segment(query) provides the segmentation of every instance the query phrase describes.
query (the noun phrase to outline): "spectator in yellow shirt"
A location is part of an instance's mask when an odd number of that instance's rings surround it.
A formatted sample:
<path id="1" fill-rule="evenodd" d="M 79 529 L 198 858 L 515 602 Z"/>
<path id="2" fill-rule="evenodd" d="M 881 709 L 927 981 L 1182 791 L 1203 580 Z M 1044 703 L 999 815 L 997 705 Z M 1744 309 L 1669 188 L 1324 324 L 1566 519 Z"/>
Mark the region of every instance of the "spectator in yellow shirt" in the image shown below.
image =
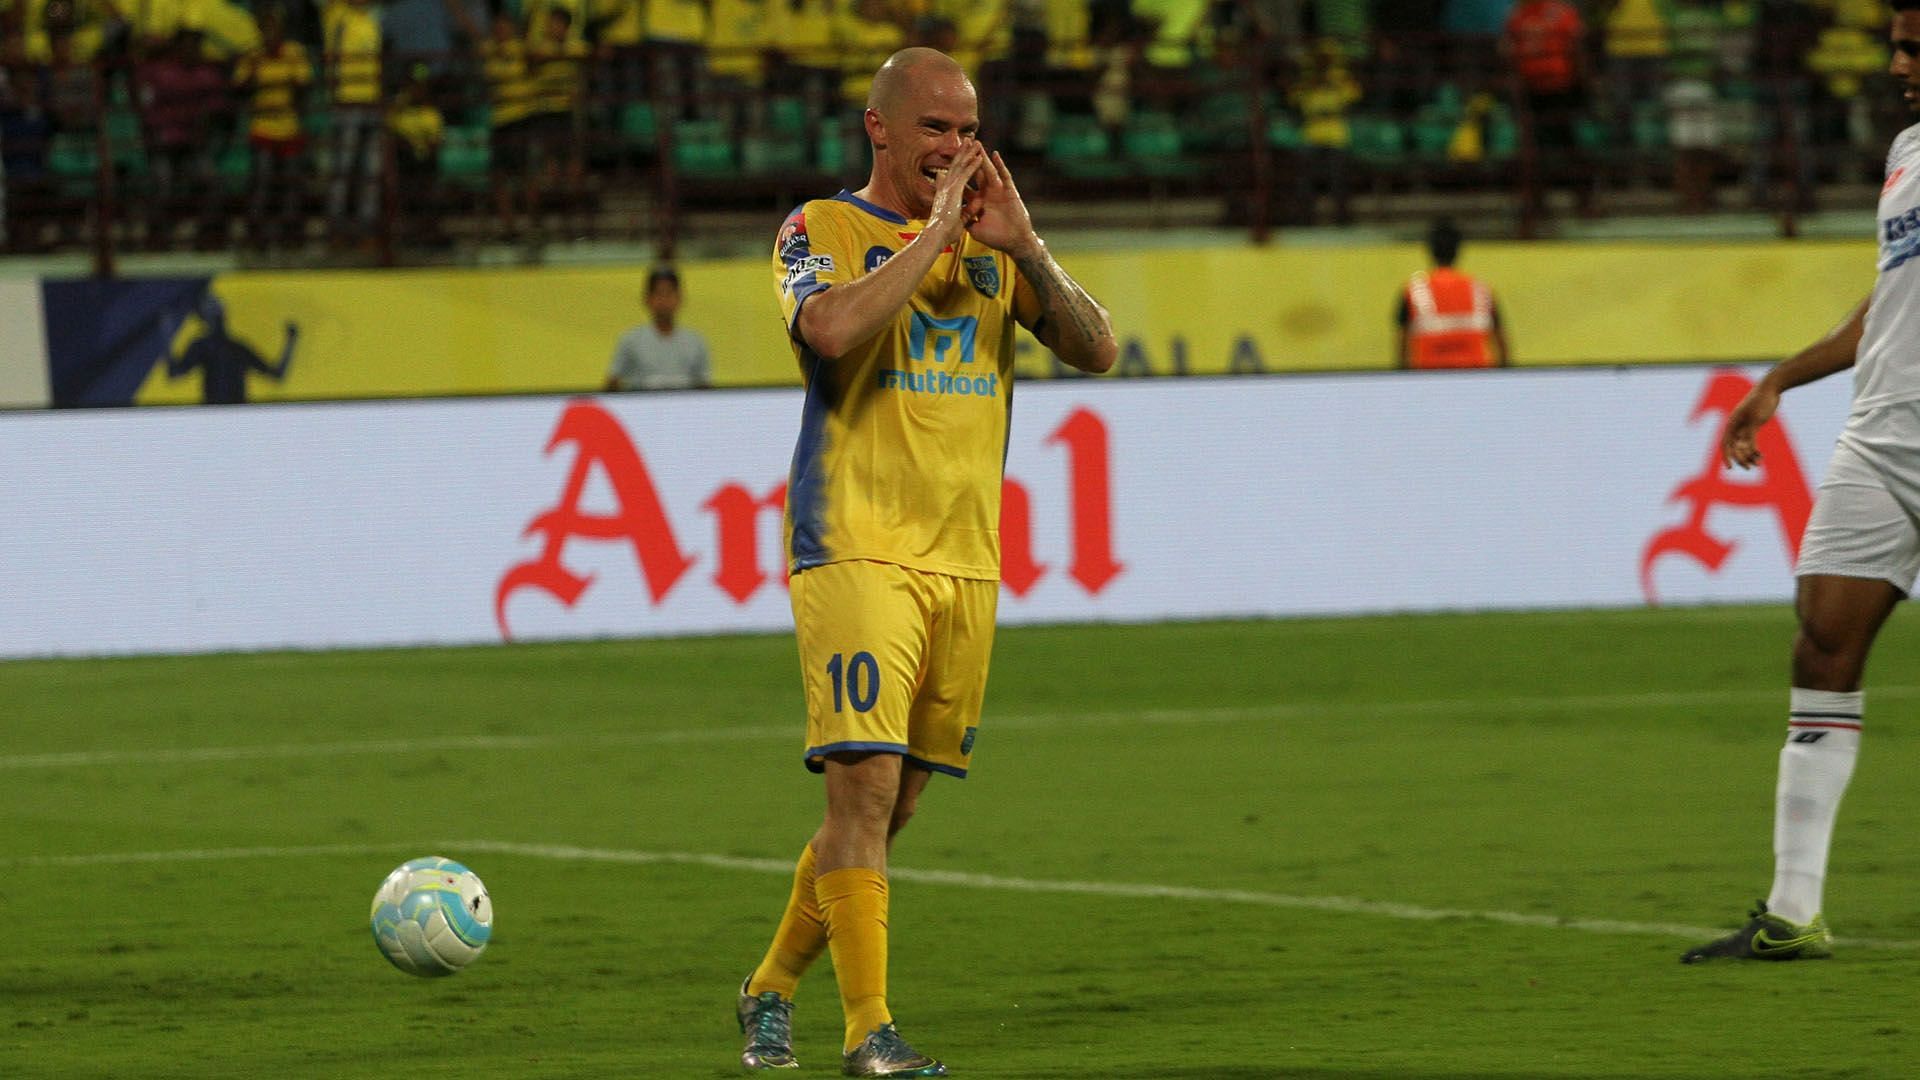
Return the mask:
<path id="1" fill-rule="evenodd" d="M 333 135 L 331 146 L 332 175 L 327 198 L 327 215 L 336 240 L 370 240 L 379 208 L 379 170 L 383 154 L 381 114 L 381 28 L 369 0 L 330 0 L 322 15 Z"/>
<path id="2" fill-rule="evenodd" d="M 954 49 L 950 54 L 973 78 L 978 79 L 983 65 L 987 62 L 1006 58 L 1011 48 L 1012 17 L 1007 0 L 930 0 L 928 14 L 952 23 L 954 34 Z"/>
<path id="3" fill-rule="evenodd" d="M 503 238 L 515 233 L 514 206 L 516 192 L 524 192 L 529 216 L 533 213 L 534 190 L 530 180 L 529 129 L 534 91 L 528 68 L 528 48 L 519 20 L 503 6 L 493 16 L 490 36 L 481 49 L 482 68 L 488 91 L 490 134 L 490 180 Z"/>
<path id="4" fill-rule="evenodd" d="M 565 9 L 570 17 L 568 36 L 573 39 L 585 41 L 587 25 L 582 12 L 586 0 L 520 0 L 520 14 L 528 28 L 528 39 L 530 44 L 536 44 L 543 39 L 549 11 L 558 8 Z"/>
<path id="5" fill-rule="evenodd" d="M 595 61 L 595 90 L 616 114 L 626 105 L 645 101 L 645 56 L 642 44 L 644 33 L 643 0 L 584 0 L 582 36 L 593 46 Z"/>
<path id="6" fill-rule="evenodd" d="M 439 218 L 438 182 L 440 150 L 445 138 L 445 119 L 432 97 L 431 68 L 423 62 L 414 64 L 409 79 L 386 117 L 387 130 L 395 137 L 399 227 L 402 239 L 423 244 L 439 244 L 444 237 Z"/>
<path id="7" fill-rule="evenodd" d="M 1349 224 L 1347 165 L 1351 133 L 1346 113 L 1362 96 L 1358 83 L 1347 70 L 1339 42 L 1326 38 L 1313 50 L 1307 75 L 1288 95 L 1301 117 L 1302 146 L 1299 165 L 1295 170 L 1298 213 L 1309 221 L 1315 220 L 1317 199 L 1323 190 L 1332 199 L 1335 224 Z"/>
<path id="8" fill-rule="evenodd" d="M 302 190 L 300 164 L 306 142 L 301 123 L 301 98 L 313 80 L 313 69 L 304 44 L 286 39 L 284 11 L 276 5 L 264 10 L 258 20 L 263 41 L 256 50 L 242 57 L 235 70 L 236 87 L 251 94 L 251 117 L 247 136 L 251 154 L 251 191 L 248 216 L 248 236 L 258 247 L 276 246 L 285 230 L 300 221 Z"/>
<path id="9" fill-rule="evenodd" d="M 1136 84 L 1136 93 L 1161 107 L 1178 111 L 1190 103 L 1193 79 L 1197 66 L 1210 63 L 1214 57 L 1214 29 L 1207 16 L 1209 5 L 1205 0 L 1134 0 L 1132 14 L 1142 27 L 1149 28 L 1141 55 L 1143 61 Z"/>
<path id="10" fill-rule="evenodd" d="M 764 106 L 763 86 L 765 70 L 764 54 L 770 43 L 767 32 L 768 7 L 779 0 L 710 0 L 706 45 L 709 97 L 731 132 L 759 132 L 763 126 Z"/>
<path id="11" fill-rule="evenodd" d="M 665 105 L 667 117 L 691 119 L 700 114 L 707 99 L 707 76 L 704 47 L 708 31 L 708 6 L 704 0 L 643 0 L 645 33 L 643 45 L 647 58 L 647 93 L 652 100 Z"/>
<path id="12" fill-rule="evenodd" d="M 1007 7 L 1006 51 L 986 57 L 976 78 L 984 127 L 997 132 L 999 145 L 1005 153 L 1037 154 L 1044 150 L 1055 107 L 1051 95 L 1055 87 L 1082 81 L 1078 74 L 1049 71 L 1049 33 L 1045 5 L 1036 2 Z M 1082 28 L 1087 20 L 1086 4 L 1079 5 Z"/>
<path id="13" fill-rule="evenodd" d="M 578 137 L 578 118 L 582 102 L 584 68 L 589 51 L 583 41 L 571 35 L 572 13 L 562 6 L 548 8 L 543 26 L 529 44 L 527 70 L 531 93 L 527 121 L 529 168 L 534 176 L 529 194 L 529 213 L 537 225 L 540 190 L 563 180 L 569 210 L 578 209 L 583 188 L 584 172 Z"/>
<path id="14" fill-rule="evenodd" d="M 1624 127 L 1634 103 L 1657 100 L 1664 82 L 1669 51 L 1669 26 L 1666 0 L 1614 0 L 1605 8 L 1603 45 L 1610 96 L 1619 123 Z"/>
<path id="15" fill-rule="evenodd" d="M 770 93 L 797 98 L 803 103 L 809 145 L 816 145 L 821 121 L 839 107 L 840 70 L 835 40 L 836 4 L 831 0 L 767 0 L 766 37 L 768 44 L 767 86 Z"/>
<path id="16" fill-rule="evenodd" d="M 885 0 L 852 0 L 836 17 L 835 36 L 841 72 L 840 92 L 842 104 L 864 104 L 871 86 L 873 74 L 885 59 L 906 44 L 906 23 Z M 858 139 L 864 147 L 865 135 L 861 132 Z"/>
<path id="17" fill-rule="evenodd" d="M 16 19 L 25 56 L 13 58 L 15 62 L 48 63 L 51 59 L 51 36 L 63 30 L 70 38 L 70 58 L 81 61 L 90 61 L 116 43 L 123 43 L 128 28 L 118 9 L 103 0 L 26 0 L 12 7 L 10 15 L 0 14 L 0 26 L 10 19 Z M 0 3 L 0 13 L 9 11 L 5 3 Z"/>

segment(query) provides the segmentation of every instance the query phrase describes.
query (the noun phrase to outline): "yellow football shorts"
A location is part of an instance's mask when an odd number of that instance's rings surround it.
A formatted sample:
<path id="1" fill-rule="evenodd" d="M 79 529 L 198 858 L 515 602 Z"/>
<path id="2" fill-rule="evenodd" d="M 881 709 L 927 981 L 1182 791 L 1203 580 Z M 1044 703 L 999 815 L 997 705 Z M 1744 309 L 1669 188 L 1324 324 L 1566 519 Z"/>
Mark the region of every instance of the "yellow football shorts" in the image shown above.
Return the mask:
<path id="1" fill-rule="evenodd" d="M 790 587 L 808 711 L 805 763 L 811 771 L 823 772 L 826 755 L 848 751 L 895 753 L 924 768 L 959 777 L 966 776 L 984 697 L 995 625 L 999 582 L 951 577 L 881 562 L 847 561 L 810 568 L 791 577 Z"/>

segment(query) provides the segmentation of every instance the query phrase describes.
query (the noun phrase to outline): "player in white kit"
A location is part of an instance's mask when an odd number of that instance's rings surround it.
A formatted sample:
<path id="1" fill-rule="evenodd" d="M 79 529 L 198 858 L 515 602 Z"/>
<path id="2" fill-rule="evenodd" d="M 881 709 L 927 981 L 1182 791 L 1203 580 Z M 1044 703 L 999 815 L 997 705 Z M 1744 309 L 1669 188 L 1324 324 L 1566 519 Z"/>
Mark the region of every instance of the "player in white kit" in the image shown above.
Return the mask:
<path id="1" fill-rule="evenodd" d="M 1684 952 L 1683 963 L 1720 958 L 1783 960 L 1828 956 L 1832 939 L 1822 913 L 1822 893 L 1835 815 L 1853 769 L 1862 731 L 1862 673 L 1872 641 L 1897 602 L 1910 593 L 1920 572 L 1920 352 L 1920 138 L 1918 123 L 1892 141 L 1880 204 L 1878 277 L 1870 297 L 1830 334 L 1772 369 L 1731 414 L 1722 440 L 1726 463 L 1750 468 L 1758 459 L 1754 434 L 1776 411 L 1783 391 L 1855 366 L 1853 408 L 1818 494 L 1796 566 L 1798 634 L 1793 645 L 1789 727 L 1779 763 L 1774 836 L 1776 863 L 1772 892 L 1738 931 Z M 1911 111 L 1920 112 L 1920 0 L 1893 0 L 1891 72 Z"/>

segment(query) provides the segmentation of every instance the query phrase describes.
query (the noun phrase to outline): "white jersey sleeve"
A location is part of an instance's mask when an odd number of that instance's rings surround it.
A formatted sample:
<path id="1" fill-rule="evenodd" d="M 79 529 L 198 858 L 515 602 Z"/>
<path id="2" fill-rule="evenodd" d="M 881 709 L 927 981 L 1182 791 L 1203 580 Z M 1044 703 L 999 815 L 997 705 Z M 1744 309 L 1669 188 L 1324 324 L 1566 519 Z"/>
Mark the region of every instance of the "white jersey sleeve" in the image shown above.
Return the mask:
<path id="1" fill-rule="evenodd" d="M 1853 413 L 1857 415 L 1889 404 L 1920 399 L 1920 123 L 1901 132 L 1893 141 L 1888 157 L 1886 176 L 1878 208 L 1878 274 L 1856 359 Z"/>

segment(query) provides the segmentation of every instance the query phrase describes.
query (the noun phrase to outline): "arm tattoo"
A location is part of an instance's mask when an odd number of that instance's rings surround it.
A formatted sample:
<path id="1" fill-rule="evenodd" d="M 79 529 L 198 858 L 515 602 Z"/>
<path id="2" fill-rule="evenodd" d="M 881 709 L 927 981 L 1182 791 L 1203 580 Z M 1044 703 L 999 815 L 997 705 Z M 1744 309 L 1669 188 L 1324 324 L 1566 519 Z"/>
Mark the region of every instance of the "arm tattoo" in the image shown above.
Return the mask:
<path id="1" fill-rule="evenodd" d="M 1105 312 L 1093 298 L 1059 266 L 1043 245 L 1037 252 L 1017 260 L 1016 265 L 1036 294 L 1041 306 L 1041 318 L 1037 324 L 1055 330 L 1056 334 L 1071 333 L 1078 339 L 1073 344 L 1091 348 L 1112 337 L 1112 330 Z M 1052 347 L 1058 343 L 1046 342 Z"/>

